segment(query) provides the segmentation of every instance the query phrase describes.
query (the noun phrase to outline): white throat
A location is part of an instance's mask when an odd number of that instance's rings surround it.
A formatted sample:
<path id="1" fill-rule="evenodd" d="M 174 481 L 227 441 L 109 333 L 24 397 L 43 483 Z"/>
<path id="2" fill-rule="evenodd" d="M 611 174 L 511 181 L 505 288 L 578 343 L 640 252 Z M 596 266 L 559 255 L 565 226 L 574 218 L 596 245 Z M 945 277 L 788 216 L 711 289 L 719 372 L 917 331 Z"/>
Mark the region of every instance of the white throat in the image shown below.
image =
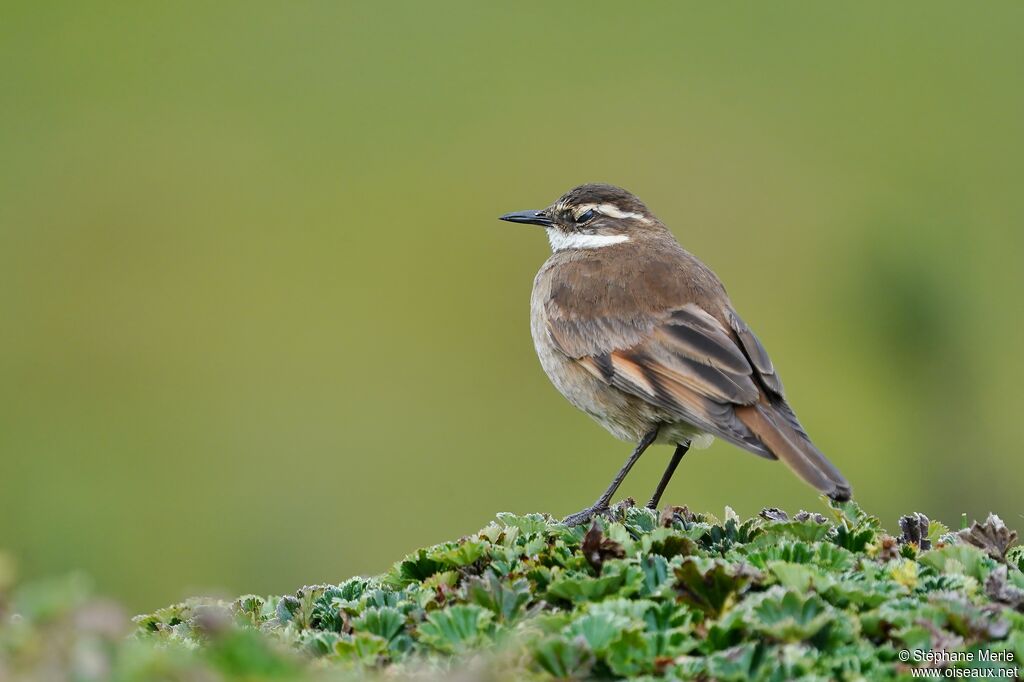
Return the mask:
<path id="1" fill-rule="evenodd" d="M 629 236 L 624 234 L 616 235 L 585 234 L 579 233 L 567 233 L 552 226 L 546 229 L 552 251 L 556 252 L 569 249 L 594 249 L 629 241 Z"/>

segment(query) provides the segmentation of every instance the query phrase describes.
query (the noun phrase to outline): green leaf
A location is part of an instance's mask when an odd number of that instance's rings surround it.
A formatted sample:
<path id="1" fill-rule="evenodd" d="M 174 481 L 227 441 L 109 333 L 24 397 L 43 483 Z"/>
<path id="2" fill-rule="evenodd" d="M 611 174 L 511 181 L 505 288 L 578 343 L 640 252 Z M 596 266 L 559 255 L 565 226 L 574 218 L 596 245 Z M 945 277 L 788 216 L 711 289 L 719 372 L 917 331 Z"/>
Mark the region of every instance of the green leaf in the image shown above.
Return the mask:
<path id="1" fill-rule="evenodd" d="M 757 573 L 744 566 L 731 567 L 719 559 L 702 568 L 694 558 L 686 558 L 674 572 L 676 578 L 675 587 L 681 600 L 713 617 L 717 617 L 727 610 L 737 596 L 749 586 Z"/>
<path id="2" fill-rule="evenodd" d="M 945 525 L 939 521 L 931 520 L 929 525 L 929 529 L 927 537 L 933 547 L 938 543 L 940 538 L 950 532 L 950 529 Z"/>
<path id="3" fill-rule="evenodd" d="M 521 613 L 523 608 L 530 600 L 530 586 L 527 580 L 521 579 L 508 583 L 504 582 L 491 572 L 485 576 L 471 579 L 467 584 L 467 596 L 470 601 L 490 610 L 503 622 L 510 623 L 516 620 Z"/>
<path id="4" fill-rule="evenodd" d="M 872 528 L 851 528 L 844 524 L 842 524 L 836 527 L 833 539 L 835 544 L 845 549 L 855 553 L 862 553 L 876 539 L 876 531 Z"/>
<path id="5" fill-rule="evenodd" d="M 784 538 L 806 542 L 814 542 L 825 539 L 830 531 L 830 526 L 824 523 L 818 523 L 812 520 L 802 521 L 791 520 L 782 522 L 774 522 L 764 528 L 764 532 L 767 537 Z"/>
<path id="6" fill-rule="evenodd" d="M 644 596 L 652 596 L 659 595 L 671 587 L 669 579 L 669 562 L 661 555 L 651 555 L 642 559 L 640 565 L 643 572 L 643 581 L 640 593 Z"/>
<path id="7" fill-rule="evenodd" d="M 457 585 L 461 575 L 457 570 L 448 570 L 435 573 L 422 581 L 420 586 L 431 590 L 435 590 L 442 586 L 453 587 Z"/>
<path id="8" fill-rule="evenodd" d="M 625 509 L 623 520 L 625 526 L 637 533 L 642 534 L 650 532 L 658 527 L 658 512 L 642 507 L 637 507 L 633 506 Z"/>
<path id="9" fill-rule="evenodd" d="M 639 626 L 643 623 L 645 614 L 656 602 L 650 600 L 619 597 L 585 605 L 583 609 L 588 613 L 605 613 L 625 617 Z"/>
<path id="10" fill-rule="evenodd" d="M 582 602 L 597 601 L 617 593 L 625 583 L 625 577 L 622 573 L 608 575 L 601 577 L 593 577 L 583 574 L 577 574 L 559 573 L 547 587 L 547 594 L 549 598 L 557 600 L 564 600 L 578 603 Z"/>
<path id="11" fill-rule="evenodd" d="M 642 537 L 642 551 L 646 554 L 654 554 L 670 559 L 676 556 L 687 556 L 695 554 L 698 548 L 697 542 L 680 532 L 670 528 L 657 528 Z"/>
<path id="12" fill-rule="evenodd" d="M 281 597 L 277 604 L 276 613 L 278 620 L 282 623 L 287 623 L 297 621 L 301 622 L 301 603 L 295 596 L 286 595 Z"/>
<path id="13" fill-rule="evenodd" d="M 643 616 L 647 631 L 652 632 L 667 632 L 675 630 L 691 631 L 694 620 L 694 612 L 684 608 L 671 601 L 651 604 L 644 612 Z"/>
<path id="14" fill-rule="evenodd" d="M 876 608 L 868 612 L 861 614 L 860 621 L 863 632 L 870 637 L 886 637 L 891 633 L 904 628 L 927 621 L 940 625 L 945 621 L 940 609 L 930 604 L 922 603 L 915 599 L 907 597 L 888 599 Z"/>
<path id="15" fill-rule="evenodd" d="M 757 669 L 759 646 L 753 642 L 733 647 L 709 656 L 703 663 L 701 672 L 706 672 L 711 679 L 725 681 L 745 682 L 751 679 L 755 679 L 754 673 Z"/>
<path id="16" fill-rule="evenodd" d="M 549 525 L 548 518 L 543 515 L 534 513 L 521 516 L 506 512 L 497 513 L 497 519 L 507 527 L 515 528 L 525 535 L 539 534 L 547 530 Z"/>
<path id="17" fill-rule="evenodd" d="M 753 542 L 745 546 L 732 548 L 727 554 L 725 558 L 730 561 L 742 562 L 746 561 L 756 568 L 766 570 L 771 562 L 778 561 L 801 564 L 811 563 L 815 553 L 815 547 L 804 542 L 778 538 L 770 533 L 764 533 Z"/>
<path id="18" fill-rule="evenodd" d="M 594 661 L 594 657 L 584 643 L 578 640 L 568 641 L 560 637 L 544 639 L 532 649 L 533 660 L 538 667 L 552 676 L 562 680 L 587 678 Z"/>
<path id="19" fill-rule="evenodd" d="M 994 564 L 983 551 L 970 545 L 962 544 L 948 545 L 923 552 L 918 557 L 919 563 L 932 568 L 941 573 L 962 573 L 983 582 Z"/>
<path id="20" fill-rule="evenodd" d="M 855 607 L 863 609 L 874 608 L 892 599 L 903 597 L 907 592 L 906 588 L 892 581 L 865 579 L 861 577 L 857 579 L 846 576 L 842 576 L 822 592 L 822 596 L 830 603 L 838 608 Z"/>
<path id="21" fill-rule="evenodd" d="M 804 592 L 812 590 L 820 592 L 826 590 L 835 584 L 835 580 L 813 566 L 780 561 L 773 561 L 768 564 L 769 570 L 783 587 L 793 590 Z"/>
<path id="22" fill-rule="evenodd" d="M 408 556 L 403 560 L 395 565 L 388 577 L 388 582 L 398 587 L 421 581 L 444 569 L 445 565 L 434 558 L 429 557 L 426 549 L 420 549 L 415 553 Z"/>
<path id="23" fill-rule="evenodd" d="M 335 653 L 338 659 L 351 663 L 359 663 L 367 667 L 376 665 L 387 653 L 387 642 L 382 638 L 367 632 L 361 632 L 348 637 L 343 637 L 335 642 Z"/>
<path id="24" fill-rule="evenodd" d="M 855 562 L 855 557 L 852 552 L 835 544 L 823 542 L 817 544 L 813 555 L 810 561 L 820 568 L 827 571 L 844 571 L 854 566 Z"/>
<path id="25" fill-rule="evenodd" d="M 822 631 L 835 618 L 832 609 L 816 595 L 801 595 L 794 591 L 776 587 L 771 589 L 760 598 L 760 602 L 748 613 L 747 622 L 753 630 L 776 641 L 785 642 L 796 642 L 810 639 Z"/>
<path id="26" fill-rule="evenodd" d="M 335 646 L 340 637 L 337 633 L 328 631 L 306 631 L 303 636 L 304 649 L 315 657 L 325 656 L 335 651 Z"/>
<path id="27" fill-rule="evenodd" d="M 267 619 L 264 610 L 266 603 L 261 597 L 254 595 L 246 595 L 237 599 L 235 603 L 238 613 L 251 624 L 257 627 Z"/>
<path id="28" fill-rule="evenodd" d="M 634 629 L 625 631 L 609 645 L 605 658 L 609 667 L 616 676 L 635 678 L 638 674 L 653 672 L 654 667 L 652 641 L 639 631 Z"/>
<path id="29" fill-rule="evenodd" d="M 445 567 L 455 568 L 469 565 L 474 563 L 486 554 L 490 544 L 484 540 L 468 540 L 452 545 L 442 545 L 435 548 L 427 555 L 429 559 Z"/>
<path id="30" fill-rule="evenodd" d="M 881 525 L 878 518 L 868 514 L 854 501 L 838 502 L 822 497 L 839 525 L 844 525 L 852 529 L 880 529 Z"/>
<path id="31" fill-rule="evenodd" d="M 483 644 L 492 630 L 492 613 L 474 604 L 453 606 L 449 608 L 431 613 L 427 617 L 427 621 L 420 626 L 419 633 L 420 640 L 438 650 L 447 653 L 455 653 Z"/>
<path id="32" fill-rule="evenodd" d="M 764 532 L 760 524 L 760 519 L 751 519 L 743 523 L 738 523 L 735 517 L 731 516 L 722 524 L 714 524 L 707 528 L 704 534 L 700 537 L 699 542 L 703 548 L 712 553 L 724 553 L 736 545 L 749 543 Z"/>
<path id="33" fill-rule="evenodd" d="M 570 639 L 577 636 L 582 637 L 587 643 L 590 649 L 600 654 L 628 628 L 632 622 L 629 618 L 619 615 L 608 613 L 590 613 L 582 616 L 571 622 L 564 632 Z"/>
<path id="34" fill-rule="evenodd" d="M 1007 554 L 1007 559 L 1009 564 L 1017 568 L 1018 572 L 1024 572 L 1024 545 L 1020 545 L 1011 549 Z"/>
<path id="35" fill-rule="evenodd" d="M 405 618 L 400 611 L 391 607 L 371 607 L 366 609 L 360 617 L 353 620 L 352 625 L 354 631 L 368 632 L 381 638 L 388 643 L 404 630 Z"/>

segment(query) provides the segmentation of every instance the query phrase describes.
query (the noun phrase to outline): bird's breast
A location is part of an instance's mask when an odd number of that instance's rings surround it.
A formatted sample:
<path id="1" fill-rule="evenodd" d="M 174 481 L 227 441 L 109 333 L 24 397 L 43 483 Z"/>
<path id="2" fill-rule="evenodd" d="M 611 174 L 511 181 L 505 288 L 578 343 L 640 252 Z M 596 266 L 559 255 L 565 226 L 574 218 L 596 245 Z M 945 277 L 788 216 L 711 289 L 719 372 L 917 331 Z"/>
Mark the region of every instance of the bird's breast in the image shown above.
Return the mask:
<path id="1" fill-rule="evenodd" d="M 574 406 L 589 415 L 619 439 L 637 443 L 654 425 L 663 422 L 665 417 L 657 408 L 602 381 L 585 369 L 580 363 L 566 355 L 557 345 L 551 335 L 548 323 L 547 297 L 550 290 L 542 271 L 535 282 L 531 303 L 531 331 L 536 352 L 543 370 L 557 390 Z"/>

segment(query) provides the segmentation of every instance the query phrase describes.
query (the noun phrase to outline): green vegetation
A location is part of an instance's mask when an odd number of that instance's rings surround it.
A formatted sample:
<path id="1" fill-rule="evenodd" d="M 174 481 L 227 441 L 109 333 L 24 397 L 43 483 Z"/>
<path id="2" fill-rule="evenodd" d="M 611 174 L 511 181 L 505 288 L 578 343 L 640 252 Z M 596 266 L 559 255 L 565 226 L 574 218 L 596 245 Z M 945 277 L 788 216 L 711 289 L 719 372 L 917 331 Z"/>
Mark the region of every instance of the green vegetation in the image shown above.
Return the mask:
<path id="1" fill-rule="evenodd" d="M 1016 667 L 1024 657 L 1024 556 L 1014 534 L 995 516 L 955 532 L 916 513 L 900 519 L 900 534 L 892 536 L 854 504 L 830 505 L 827 515 L 802 512 L 792 517 L 774 508 L 743 522 L 728 508 L 724 520 L 672 506 L 660 514 L 626 503 L 589 528 L 566 528 L 547 516 L 503 514 L 475 535 L 414 552 L 381 576 L 307 587 L 282 597 L 245 596 L 233 601 L 195 599 L 134 619 L 135 631 L 126 639 L 114 606 L 88 599 L 79 580 L 6 590 L 0 569 L 0 607 L 4 611 L 0 642 L 0 679 L 34 679 L 63 669 L 76 679 L 340 679 L 386 670 L 390 675 L 437 676 L 456 670 L 468 679 L 625 678 L 748 680 L 902 679 L 910 676 L 900 650 L 973 654 L 974 660 L 951 663 L 958 667 Z M 980 660 L 997 651 L 1003 660 Z"/>

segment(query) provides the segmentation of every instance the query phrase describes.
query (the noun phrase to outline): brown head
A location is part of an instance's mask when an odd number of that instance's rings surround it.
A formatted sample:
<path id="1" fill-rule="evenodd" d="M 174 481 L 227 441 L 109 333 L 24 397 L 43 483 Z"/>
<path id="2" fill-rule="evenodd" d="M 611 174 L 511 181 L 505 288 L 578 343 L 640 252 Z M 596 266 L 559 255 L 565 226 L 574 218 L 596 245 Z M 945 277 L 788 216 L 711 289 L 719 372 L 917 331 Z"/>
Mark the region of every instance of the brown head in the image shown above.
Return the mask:
<path id="1" fill-rule="evenodd" d="M 519 223 L 538 225 L 546 228 L 553 251 L 577 248 L 595 248 L 622 242 L 656 233 L 663 235 L 668 231 L 661 223 L 636 196 L 624 189 L 609 184 L 585 184 L 572 189 L 545 209 L 515 212 L 501 216 L 501 220 Z"/>

